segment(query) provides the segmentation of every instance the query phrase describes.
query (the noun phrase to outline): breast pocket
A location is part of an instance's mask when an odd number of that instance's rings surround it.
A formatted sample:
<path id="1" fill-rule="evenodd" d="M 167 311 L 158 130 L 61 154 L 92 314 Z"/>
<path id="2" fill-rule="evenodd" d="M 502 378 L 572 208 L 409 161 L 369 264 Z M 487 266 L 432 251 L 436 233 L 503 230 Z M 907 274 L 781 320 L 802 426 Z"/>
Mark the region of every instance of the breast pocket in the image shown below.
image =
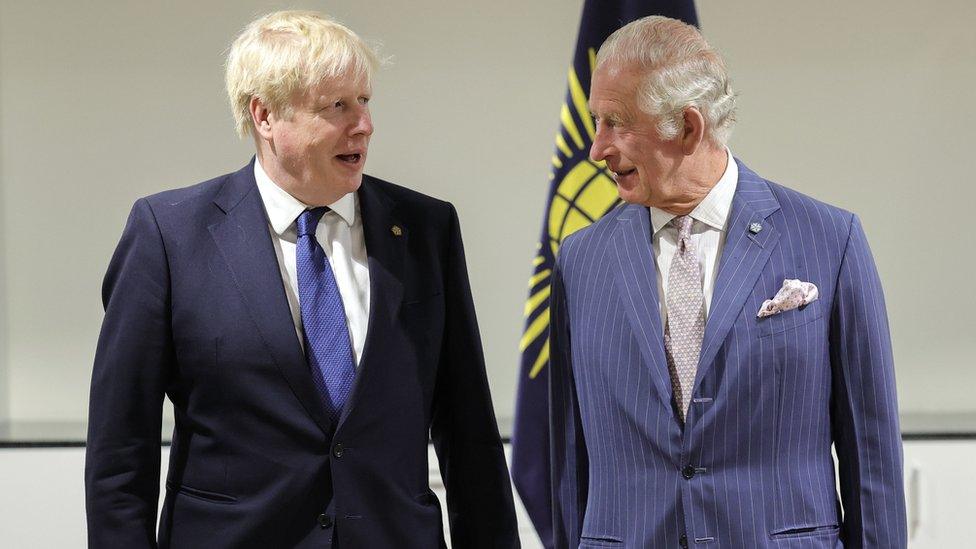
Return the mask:
<path id="1" fill-rule="evenodd" d="M 441 339 L 440 335 L 444 325 L 445 307 L 443 294 L 439 291 L 432 294 L 405 298 L 400 309 L 400 317 L 403 327 L 424 353 L 429 354 L 437 351 Z"/>
<path id="2" fill-rule="evenodd" d="M 424 288 L 405 294 L 402 302 L 404 306 L 412 306 L 423 305 L 442 296 L 443 292 L 439 289 L 430 289 Z"/>
<path id="3" fill-rule="evenodd" d="M 756 319 L 758 337 L 761 338 L 788 331 L 800 329 L 823 317 L 823 308 L 822 301 L 818 299 L 808 304 L 791 310 L 785 311 L 766 317 Z"/>

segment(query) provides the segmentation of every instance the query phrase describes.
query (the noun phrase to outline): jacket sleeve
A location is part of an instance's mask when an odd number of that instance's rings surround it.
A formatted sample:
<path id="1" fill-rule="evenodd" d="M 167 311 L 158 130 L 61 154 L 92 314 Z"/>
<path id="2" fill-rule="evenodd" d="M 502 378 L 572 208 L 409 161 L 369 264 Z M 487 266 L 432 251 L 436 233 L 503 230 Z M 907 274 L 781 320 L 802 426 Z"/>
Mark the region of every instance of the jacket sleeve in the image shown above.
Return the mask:
<path id="1" fill-rule="evenodd" d="M 89 547 L 156 547 L 155 532 L 160 480 L 160 442 L 162 407 L 166 384 L 174 359 L 170 325 L 168 265 L 161 235 L 149 204 L 143 198 L 134 205 L 119 244 L 112 258 L 104 281 L 102 294 L 105 314 L 97 346 L 91 383 L 85 477 Z"/>
<path id="2" fill-rule="evenodd" d="M 550 347 L 549 377 L 550 389 L 550 450 L 553 517 L 553 542 L 556 549 L 574 548 L 579 545 L 587 499 L 588 473 L 588 457 L 581 422 L 572 359 L 570 320 L 562 274 L 561 260 L 566 256 L 561 253 L 553 272 L 551 286 L 549 343 Z"/>
<path id="3" fill-rule="evenodd" d="M 519 546 L 511 483 L 491 401 L 479 331 L 474 309 L 457 215 L 450 205 L 449 235 L 444 277 L 445 323 L 435 391 L 431 433 L 446 488 L 452 547 L 489 548 L 513 548 Z"/>
<path id="4" fill-rule="evenodd" d="M 903 482 L 903 462 L 890 334 L 880 279 L 859 220 L 855 215 L 851 221 L 848 239 L 839 274 L 830 322 L 830 352 L 833 377 L 832 427 L 839 464 L 841 494 L 844 511 L 842 535 L 846 548 L 903 548 L 907 546 L 907 526 Z"/>

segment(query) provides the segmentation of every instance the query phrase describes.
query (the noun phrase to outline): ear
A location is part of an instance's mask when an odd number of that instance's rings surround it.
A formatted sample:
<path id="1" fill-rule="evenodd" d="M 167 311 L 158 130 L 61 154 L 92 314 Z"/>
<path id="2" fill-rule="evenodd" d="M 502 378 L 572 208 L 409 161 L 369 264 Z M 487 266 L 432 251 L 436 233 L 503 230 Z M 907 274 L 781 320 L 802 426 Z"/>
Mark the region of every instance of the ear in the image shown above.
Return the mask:
<path id="1" fill-rule="evenodd" d="M 705 121 L 703 116 L 696 106 L 686 107 L 683 111 L 683 126 L 681 138 L 681 142 L 684 155 L 689 156 L 695 153 L 705 139 Z"/>
<path id="2" fill-rule="evenodd" d="M 271 129 L 273 115 L 264 103 L 258 97 L 252 97 L 249 103 L 249 108 L 255 133 L 255 137 L 259 137 L 266 140 L 271 140 L 272 136 Z"/>

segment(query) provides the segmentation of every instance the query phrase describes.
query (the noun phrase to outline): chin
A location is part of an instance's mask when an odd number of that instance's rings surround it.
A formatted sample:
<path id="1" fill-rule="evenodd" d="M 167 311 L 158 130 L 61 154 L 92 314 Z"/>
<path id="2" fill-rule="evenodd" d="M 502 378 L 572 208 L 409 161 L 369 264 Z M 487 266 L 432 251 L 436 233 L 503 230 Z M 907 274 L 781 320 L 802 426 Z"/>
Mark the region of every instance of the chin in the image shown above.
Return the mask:
<path id="1" fill-rule="evenodd" d="M 337 180 L 333 180 L 334 184 L 331 188 L 339 189 L 344 194 L 357 191 L 361 185 L 363 177 L 362 173 L 357 175 L 345 177 Z"/>
<path id="2" fill-rule="evenodd" d="M 636 189 L 629 189 L 631 190 L 624 189 L 618 186 L 618 195 L 620 199 L 627 203 L 636 204 L 642 204 L 646 201 L 644 197 L 640 196 Z"/>
<path id="3" fill-rule="evenodd" d="M 356 192 L 360 187 L 362 183 L 363 178 L 363 174 L 361 173 L 356 176 L 350 179 L 350 180 L 347 184 L 348 192 Z"/>

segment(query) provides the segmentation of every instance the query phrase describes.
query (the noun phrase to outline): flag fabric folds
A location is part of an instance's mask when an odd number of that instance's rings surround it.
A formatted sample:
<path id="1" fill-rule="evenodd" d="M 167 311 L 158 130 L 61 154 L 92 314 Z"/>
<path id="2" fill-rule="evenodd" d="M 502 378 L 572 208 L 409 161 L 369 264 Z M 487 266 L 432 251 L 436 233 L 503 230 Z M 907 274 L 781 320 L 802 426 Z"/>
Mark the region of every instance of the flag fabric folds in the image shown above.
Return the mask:
<path id="1" fill-rule="evenodd" d="M 588 155 L 595 128 L 587 106 L 591 75 L 599 47 L 611 33 L 631 21 L 649 15 L 664 15 L 697 25 L 697 14 L 692 0 L 585 0 L 572 64 L 568 72 L 568 89 L 559 114 L 560 121 L 555 140 L 555 150 L 551 160 L 550 185 L 541 234 L 524 312 L 526 321 L 520 344 L 521 363 L 512 440 L 512 475 L 516 488 L 545 547 L 552 548 L 551 506 L 548 407 L 548 373 L 549 279 L 561 241 L 570 234 L 594 222 L 617 204 L 619 200 L 614 183 L 604 164 L 592 162 Z"/>

